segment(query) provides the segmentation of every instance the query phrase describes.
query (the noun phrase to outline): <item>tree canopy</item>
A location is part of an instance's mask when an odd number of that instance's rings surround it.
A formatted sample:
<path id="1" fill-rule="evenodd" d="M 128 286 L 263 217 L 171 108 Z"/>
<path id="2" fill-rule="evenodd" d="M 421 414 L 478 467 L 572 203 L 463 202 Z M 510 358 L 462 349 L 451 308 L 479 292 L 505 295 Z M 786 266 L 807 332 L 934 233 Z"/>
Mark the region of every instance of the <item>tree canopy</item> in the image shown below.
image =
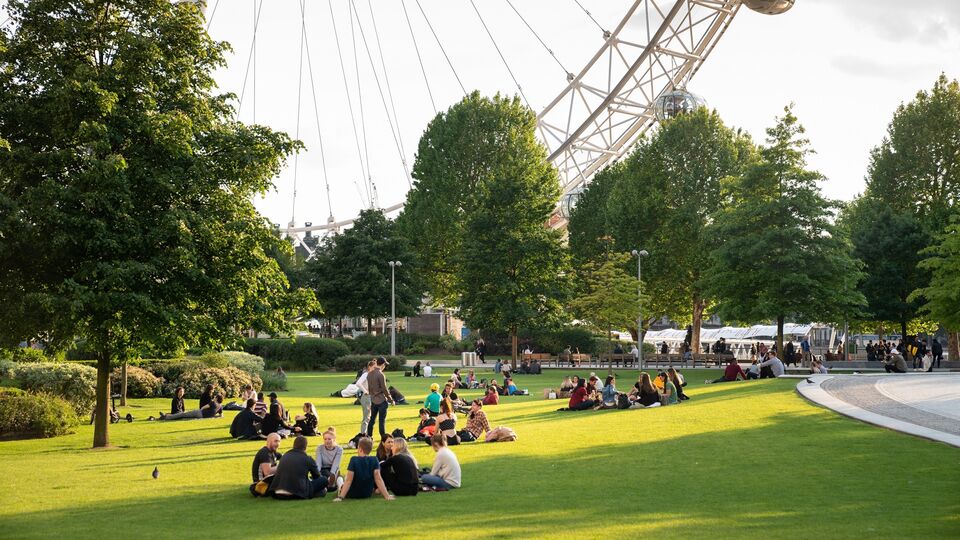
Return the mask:
<path id="1" fill-rule="evenodd" d="M 55 348 L 81 336 L 99 358 L 94 446 L 106 446 L 110 362 L 128 358 L 146 345 L 223 347 L 235 343 L 241 330 L 253 328 L 276 332 L 289 327 L 288 320 L 312 305 L 312 293 L 292 290 L 267 248 L 286 249 L 251 203 L 254 194 L 265 192 L 298 142 L 262 126 L 247 126 L 235 121 L 228 96 L 216 95 L 212 72 L 223 64 L 227 45 L 210 40 L 195 4 L 152 0 L 93 2 L 12 0 L 6 5 L 13 23 L 0 32 L 0 137 L 9 141 L 9 150 L 0 153 L 0 338 L 6 344 L 39 337 Z"/>
<path id="2" fill-rule="evenodd" d="M 917 290 L 909 300 L 924 299 L 922 310 L 935 320 L 939 321 L 951 332 L 960 331 L 960 214 L 952 216 L 950 223 L 938 237 L 936 243 L 925 251 L 926 258 L 920 264 L 921 268 L 931 272 L 931 279 L 928 286 Z"/>
<path id="3" fill-rule="evenodd" d="M 635 325 L 640 313 L 640 299 L 638 295 L 638 281 L 636 276 L 625 271 L 624 267 L 636 260 L 628 253 L 608 251 L 603 258 L 595 258 L 577 266 L 575 272 L 575 294 L 568 304 L 574 317 L 582 321 L 595 332 L 606 334 L 613 329 L 628 328 Z"/>

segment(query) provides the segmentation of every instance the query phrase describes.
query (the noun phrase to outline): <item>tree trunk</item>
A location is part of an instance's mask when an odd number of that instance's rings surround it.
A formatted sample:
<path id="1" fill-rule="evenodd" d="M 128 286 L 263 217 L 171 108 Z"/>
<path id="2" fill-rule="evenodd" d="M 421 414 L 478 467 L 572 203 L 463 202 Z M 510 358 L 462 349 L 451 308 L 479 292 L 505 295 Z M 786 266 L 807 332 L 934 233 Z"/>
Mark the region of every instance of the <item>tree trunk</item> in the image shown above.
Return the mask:
<path id="1" fill-rule="evenodd" d="M 691 349 L 693 353 L 698 353 L 700 350 L 700 334 L 702 326 L 702 319 L 705 306 L 705 302 L 698 295 L 694 295 L 693 302 L 692 332 L 691 345 Z"/>
<path id="2" fill-rule="evenodd" d="M 910 365 L 913 360 L 910 349 L 907 345 L 907 323 L 905 320 L 900 322 L 901 332 L 901 339 L 900 339 L 904 346 L 903 356 L 906 363 Z"/>
<path id="3" fill-rule="evenodd" d="M 93 448 L 100 448 L 109 446 L 109 414 L 108 410 L 110 391 L 110 357 L 104 353 L 100 353 L 97 364 L 97 377 L 95 413 L 94 430 L 94 437 Z"/>
<path id="4" fill-rule="evenodd" d="M 121 368 L 121 385 L 120 392 L 121 396 L 120 405 L 125 406 L 127 405 L 126 401 L 127 395 L 127 361 L 123 361 Z"/>
<path id="5" fill-rule="evenodd" d="M 960 333 L 956 332 L 948 332 L 948 360 L 953 362 L 960 360 Z"/>
<path id="6" fill-rule="evenodd" d="M 777 356 L 783 360 L 784 355 L 783 348 L 784 325 L 784 321 L 785 317 L 782 315 L 778 315 L 777 320 L 777 335 L 776 340 L 777 352 Z"/>
<path id="7" fill-rule="evenodd" d="M 517 367 L 518 349 L 518 338 L 516 329 L 511 329 L 511 363 L 512 367 L 511 372 L 515 371 Z"/>

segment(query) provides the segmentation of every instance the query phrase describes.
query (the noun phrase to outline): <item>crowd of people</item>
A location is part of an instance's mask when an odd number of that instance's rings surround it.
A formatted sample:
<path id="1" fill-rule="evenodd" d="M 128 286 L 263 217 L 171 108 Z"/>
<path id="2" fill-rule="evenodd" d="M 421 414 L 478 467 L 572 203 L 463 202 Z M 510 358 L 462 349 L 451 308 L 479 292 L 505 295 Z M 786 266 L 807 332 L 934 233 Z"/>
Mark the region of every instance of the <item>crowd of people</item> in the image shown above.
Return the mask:
<path id="1" fill-rule="evenodd" d="M 595 373 L 591 373 L 590 378 L 581 378 L 577 376 L 569 376 L 565 377 L 556 393 L 558 398 L 569 398 L 567 407 L 560 409 L 571 411 L 611 409 L 646 408 L 676 404 L 689 399 L 683 390 L 687 383 L 679 371 L 672 367 L 664 371 L 660 371 L 653 379 L 647 372 L 641 372 L 639 378 L 628 391 L 624 392 L 617 389 L 615 375 L 608 375 L 602 385 Z"/>
<path id="2" fill-rule="evenodd" d="M 943 356 L 943 346 L 939 340 L 933 339 L 929 347 L 926 341 L 915 336 L 907 336 L 905 340 L 899 340 L 896 344 L 890 340 L 880 339 L 875 345 L 871 339 L 865 347 L 868 361 L 877 361 L 884 362 L 885 371 L 895 373 L 905 373 L 909 362 L 913 370 L 933 371 L 934 367 L 940 368 Z"/>

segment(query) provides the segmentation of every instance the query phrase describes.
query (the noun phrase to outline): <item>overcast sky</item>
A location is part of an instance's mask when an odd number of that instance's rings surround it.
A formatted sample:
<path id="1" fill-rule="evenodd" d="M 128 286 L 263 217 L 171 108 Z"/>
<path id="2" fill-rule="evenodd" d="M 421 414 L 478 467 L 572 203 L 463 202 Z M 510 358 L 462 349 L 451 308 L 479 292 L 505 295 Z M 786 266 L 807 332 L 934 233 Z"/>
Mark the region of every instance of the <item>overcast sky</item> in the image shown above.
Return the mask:
<path id="1" fill-rule="evenodd" d="M 786 103 L 793 102 L 816 152 L 810 163 L 829 179 L 822 186 L 828 196 L 848 200 L 861 191 L 870 149 L 881 141 L 894 109 L 921 89 L 930 88 L 941 70 L 952 78 L 960 77 L 960 0 L 797 0 L 795 8 L 781 16 L 764 16 L 743 8 L 688 88 L 706 98 L 730 126 L 746 128 L 758 142 Z M 297 166 L 297 206 L 293 209 L 294 160 L 276 181 L 277 189 L 256 204 L 273 222 L 325 222 L 328 212 L 318 132 L 323 139 L 333 215 L 339 220 L 354 217 L 366 200 L 361 171 L 368 165 L 382 207 L 402 202 L 409 186 L 362 40 L 365 36 L 378 70 L 382 69 L 377 44 L 378 35 L 393 97 L 405 159 L 412 168 L 418 139 L 434 112 L 419 65 L 400 0 L 353 0 L 361 25 L 355 26 L 357 62 L 354 55 L 348 0 L 332 0 L 354 114 L 361 131 L 356 67 L 358 63 L 366 138 L 354 135 L 328 0 L 306 0 L 306 23 L 311 63 L 304 56 L 299 135 L 307 146 Z M 300 29 L 299 0 L 266 0 L 262 9 L 257 41 L 256 96 L 253 100 L 253 69 L 243 92 L 256 0 L 209 0 L 210 34 L 233 45 L 228 67 L 216 75 L 222 90 L 245 95 L 239 117 L 247 122 L 255 120 L 295 135 L 297 126 Z M 516 88 L 468 0 L 420 0 L 466 90 L 515 93 Z M 474 0 L 534 109 L 540 111 L 565 86 L 565 74 L 504 0 Z M 511 0 L 567 70 L 577 73 L 602 44 L 602 33 L 573 0 Z M 437 109 L 446 109 L 463 94 L 414 0 L 405 0 Z M 632 2 L 628 0 L 580 0 L 605 29 L 616 26 Z M 318 106 L 315 114 L 308 67 L 312 64 Z M 373 32 L 370 4 L 379 32 Z M 386 81 L 380 71 L 379 80 L 386 95 Z"/>

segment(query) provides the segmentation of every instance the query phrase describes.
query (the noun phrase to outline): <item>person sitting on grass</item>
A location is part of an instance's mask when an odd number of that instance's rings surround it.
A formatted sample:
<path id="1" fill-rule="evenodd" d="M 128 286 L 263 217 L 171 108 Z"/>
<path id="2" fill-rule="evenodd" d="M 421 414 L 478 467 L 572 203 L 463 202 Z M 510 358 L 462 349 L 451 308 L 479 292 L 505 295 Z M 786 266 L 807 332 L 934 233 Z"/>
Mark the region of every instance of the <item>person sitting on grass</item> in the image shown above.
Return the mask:
<path id="1" fill-rule="evenodd" d="M 375 453 L 377 460 L 382 463 L 384 461 L 390 456 L 392 451 L 393 439 L 391 435 L 386 435 L 382 437 L 380 442 Z"/>
<path id="2" fill-rule="evenodd" d="M 254 458 L 252 466 L 252 478 L 253 482 L 250 487 L 252 493 L 256 494 L 253 487 L 260 481 L 272 482 L 272 478 L 276 471 L 278 462 L 282 455 L 277 451 L 280 445 L 280 437 L 276 434 L 272 434 L 266 438 L 265 446 L 258 451 Z"/>
<path id="3" fill-rule="evenodd" d="M 585 379 L 579 379 L 576 387 L 572 393 L 568 403 L 568 410 L 574 411 L 590 409 L 597 405 L 596 401 L 588 399 L 588 397 Z"/>
<path id="4" fill-rule="evenodd" d="M 666 372 L 670 380 L 674 385 L 676 389 L 678 400 L 683 401 L 690 399 L 685 393 L 683 389 L 686 383 L 682 378 L 679 372 L 675 368 L 671 367 Z"/>
<path id="5" fill-rule="evenodd" d="M 415 433 L 410 440 L 427 441 L 436 432 L 437 426 L 437 419 L 430 415 L 429 411 L 425 408 L 421 408 L 419 412 L 420 416 L 420 422 Z"/>
<path id="6" fill-rule="evenodd" d="M 313 404 L 307 401 L 303 406 L 304 415 L 299 415 L 295 417 L 295 427 L 301 435 L 308 436 L 317 436 L 318 418 L 316 410 Z"/>
<path id="7" fill-rule="evenodd" d="M 760 378 L 777 378 L 783 376 L 785 373 L 785 368 L 783 363 L 776 355 L 775 351 L 770 351 L 766 353 L 766 359 L 759 364 L 760 368 Z"/>
<path id="8" fill-rule="evenodd" d="M 519 391 L 512 378 L 505 378 L 504 383 L 505 395 L 518 395 Z"/>
<path id="9" fill-rule="evenodd" d="M 662 370 L 658 375 L 662 382 L 664 390 L 661 397 L 670 405 L 679 403 L 678 391 L 676 385 L 670 380 L 669 375 Z"/>
<path id="10" fill-rule="evenodd" d="M 246 402 L 246 407 L 235 416 L 230 428 L 230 434 L 234 439 L 245 440 L 259 439 L 259 424 L 261 420 L 253 411 L 255 403 L 255 399 L 248 399 Z"/>
<path id="11" fill-rule="evenodd" d="M 202 409 L 212 401 L 214 397 L 214 386 L 211 384 L 207 384 L 204 389 L 199 399 L 199 408 Z"/>
<path id="12" fill-rule="evenodd" d="M 705 380 L 705 383 L 709 384 L 713 383 L 734 382 L 738 380 L 738 379 L 747 380 L 747 376 L 735 358 L 729 360 L 722 376 L 714 380 Z"/>
<path id="13" fill-rule="evenodd" d="M 328 479 L 322 475 L 314 458 L 307 454 L 308 438 L 298 435 L 294 440 L 292 450 L 282 456 L 277 466 L 275 474 L 270 486 L 270 491 L 276 499 L 308 499 L 326 496 Z"/>
<path id="14" fill-rule="evenodd" d="M 357 444 L 358 453 L 349 460 L 346 479 L 340 487 L 337 498 L 333 500 L 338 502 L 346 498 L 357 499 L 370 498 L 376 490 L 387 500 L 393 500 L 393 496 L 389 494 L 381 476 L 380 463 L 375 456 L 369 455 L 373 448 L 373 442 L 371 438 L 365 436 L 360 438 Z"/>
<path id="15" fill-rule="evenodd" d="M 256 403 L 253 410 L 255 414 L 261 418 L 265 417 L 267 412 L 267 405 L 266 405 L 263 392 L 257 392 L 257 398 Z"/>
<path id="16" fill-rule="evenodd" d="M 272 403 L 267 414 L 261 422 L 261 433 L 266 436 L 272 433 L 277 433 L 281 438 L 285 438 L 297 431 L 301 428 L 287 424 L 280 415 L 280 406 L 276 403 Z"/>
<path id="17" fill-rule="evenodd" d="M 251 384 L 247 384 L 244 389 L 240 397 L 241 402 L 246 403 L 247 400 L 252 399 L 257 400 L 258 394 Z"/>
<path id="18" fill-rule="evenodd" d="M 572 381 L 570 376 L 565 376 L 559 388 L 558 397 L 563 398 L 569 398 L 571 393 L 575 387 L 575 385 Z"/>
<path id="19" fill-rule="evenodd" d="M 485 413 L 482 409 L 482 404 L 481 400 L 477 399 L 472 401 L 470 411 L 467 416 L 467 423 L 465 429 L 458 432 L 459 439 L 463 442 L 470 442 L 478 440 L 483 440 L 484 434 L 490 430 L 489 422 Z"/>
<path id="20" fill-rule="evenodd" d="M 482 401 L 483 405 L 499 405 L 499 394 L 495 386 L 491 385 L 492 386 L 488 386 L 486 393 Z"/>
<path id="21" fill-rule="evenodd" d="M 165 414 L 161 412 L 159 420 L 166 421 L 184 419 L 191 419 L 212 418 L 221 413 L 222 405 L 222 397 L 218 394 L 199 409 L 173 414 Z"/>
<path id="22" fill-rule="evenodd" d="M 417 462 L 410 452 L 406 441 L 401 437 L 394 437 L 390 456 L 380 464 L 380 470 L 386 488 L 396 496 L 416 496 L 419 490 L 419 475 Z"/>
<path id="23" fill-rule="evenodd" d="M 473 389 L 478 388 L 478 383 L 475 374 L 474 370 L 470 369 L 468 373 L 465 383 L 465 387 L 469 389 Z"/>
<path id="24" fill-rule="evenodd" d="M 441 433 L 437 433 L 430 440 L 431 446 L 436 453 L 435 461 L 429 474 L 423 474 L 419 477 L 421 483 L 436 490 L 447 490 L 461 487 L 461 467 L 455 454 L 447 446 L 447 439 Z"/>
<path id="25" fill-rule="evenodd" d="M 460 388 L 464 387 L 460 372 L 460 368 L 455 368 L 451 376 L 450 380 L 453 384 L 454 388 Z"/>
<path id="26" fill-rule="evenodd" d="M 331 426 L 323 434 L 323 444 L 317 446 L 316 451 L 316 460 L 322 475 L 328 480 L 327 487 L 328 491 L 337 487 L 337 479 L 339 475 L 339 469 L 343 454 L 343 448 L 336 444 L 336 430 Z"/>
<path id="27" fill-rule="evenodd" d="M 617 397 L 618 393 L 615 384 L 615 376 L 610 375 L 606 377 L 604 386 L 601 392 L 601 402 L 596 408 L 616 408 L 617 404 Z"/>
<path id="28" fill-rule="evenodd" d="M 279 407 L 279 411 L 280 417 L 287 421 L 288 417 L 288 414 L 285 408 L 279 400 L 276 392 L 271 392 L 268 396 L 271 406 L 275 404 Z"/>
<path id="29" fill-rule="evenodd" d="M 751 364 L 746 371 L 746 379 L 750 380 L 754 380 L 759 379 L 760 373 L 760 369 L 759 365 L 758 360 L 754 359 Z"/>
<path id="30" fill-rule="evenodd" d="M 443 400 L 441 403 L 441 412 L 436 418 L 438 423 L 437 432 L 443 434 L 447 439 L 447 444 L 459 444 L 459 439 L 457 435 L 456 424 L 456 413 L 450 400 Z"/>
<path id="31" fill-rule="evenodd" d="M 426 362 L 425 366 L 423 368 L 423 377 L 428 378 L 434 377 L 433 376 L 433 369 L 430 363 L 431 362 Z"/>
<path id="32" fill-rule="evenodd" d="M 654 386 L 648 373 L 644 372 L 640 375 L 640 380 L 635 385 L 635 390 L 631 392 L 631 401 L 633 401 L 632 407 L 645 407 L 649 408 L 661 406 L 661 398 L 659 393 Z"/>
<path id="33" fill-rule="evenodd" d="M 175 394 L 171 402 L 171 409 L 170 414 L 173 415 L 179 414 L 185 412 L 184 397 L 185 390 L 183 386 L 178 386 L 175 391 Z M 163 416 L 163 413 L 160 414 Z"/>
<path id="34" fill-rule="evenodd" d="M 398 390 L 393 386 L 389 386 L 388 390 L 395 405 L 406 405 L 407 403 L 405 396 Z"/>
<path id="35" fill-rule="evenodd" d="M 424 401 L 425 408 L 429 411 L 430 416 L 437 416 L 440 412 L 441 395 L 439 393 L 439 386 L 436 382 L 430 385 L 430 392 Z"/>

